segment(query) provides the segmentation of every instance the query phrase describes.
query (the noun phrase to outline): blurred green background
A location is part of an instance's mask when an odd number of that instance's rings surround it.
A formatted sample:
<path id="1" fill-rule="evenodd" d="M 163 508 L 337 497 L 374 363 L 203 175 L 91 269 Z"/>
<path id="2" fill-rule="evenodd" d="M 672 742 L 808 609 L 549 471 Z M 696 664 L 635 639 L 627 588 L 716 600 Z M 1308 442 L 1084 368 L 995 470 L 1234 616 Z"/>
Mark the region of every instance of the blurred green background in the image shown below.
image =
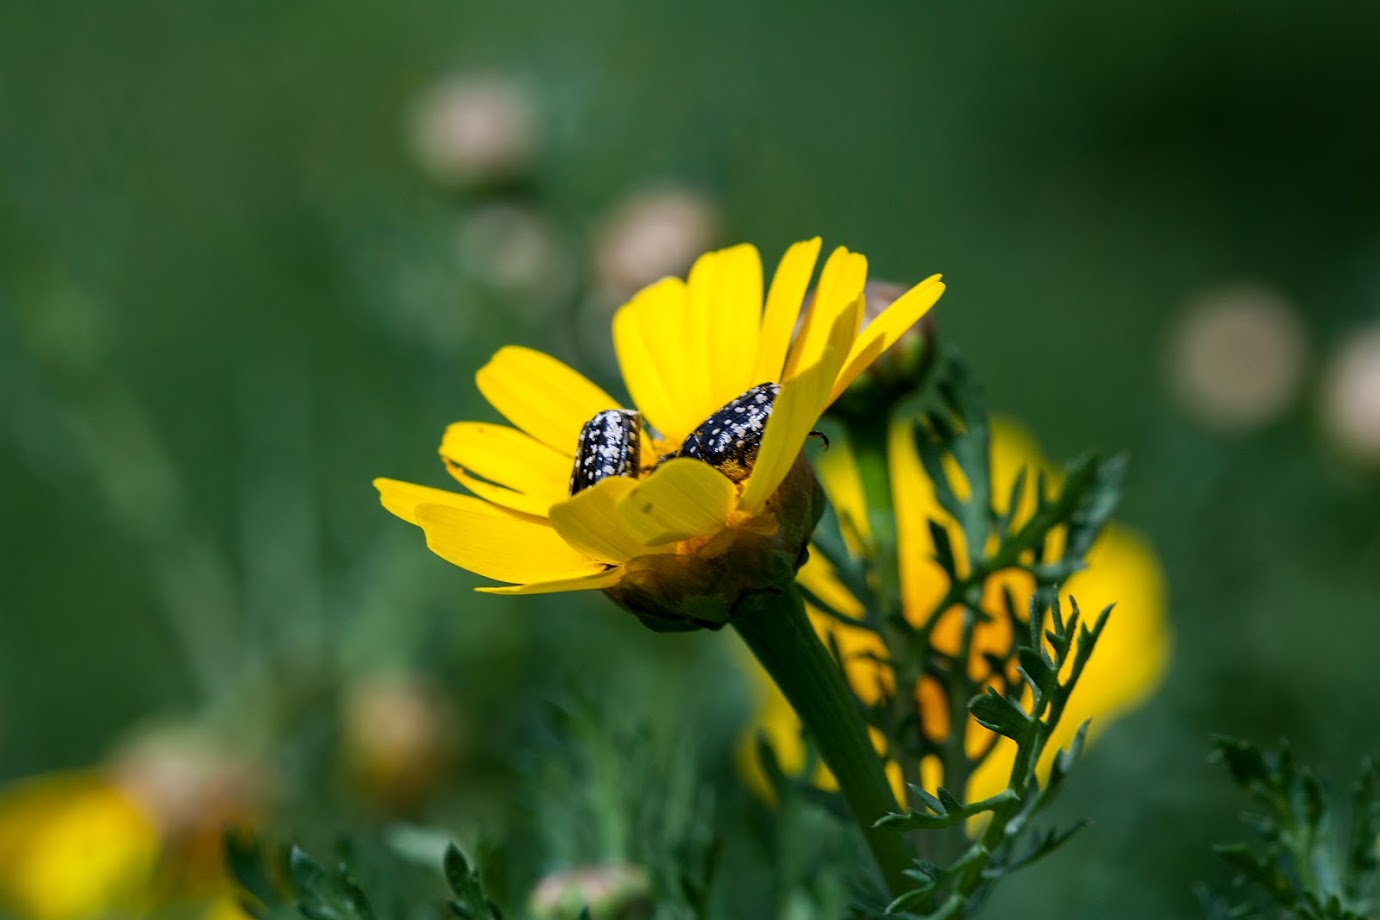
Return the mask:
<path id="1" fill-rule="evenodd" d="M 1091 447 L 1130 450 L 1134 463 L 1121 517 L 1154 541 L 1169 579 L 1176 651 L 1165 687 L 1091 751 L 1060 808 L 1096 826 L 1041 869 L 1003 887 L 991 912 L 1022 902 L 1036 917 L 1188 916 L 1194 882 L 1224 880 L 1208 844 L 1236 837 L 1237 794 L 1206 757 L 1212 732 L 1293 741 L 1304 757 L 1344 781 L 1363 752 L 1380 750 L 1374 670 L 1380 639 L 1379 375 L 1353 354 L 1380 319 L 1380 133 L 1375 130 L 1380 7 L 1364 4 L 1202 3 L 728 4 L 267 3 L 53 2 L 0 4 L 0 780 L 97 763 L 152 720 L 194 720 L 273 761 L 280 808 L 303 811 L 353 782 L 340 776 L 299 793 L 291 771 L 347 736 L 351 699 L 374 674 L 413 674 L 445 700 L 448 740 L 440 821 L 499 829 L 531 822 L 526 786 L 548 769 L 559 711 L 610 713 L 688 764 L 733 822 L 766 822 L 735 776 L 732 745 L 751 707 L 730 635 L 653 636 L 599 597 L 511 599 L 472 594 L 475 579 L 425 552 L 416 533 L 379 509 L 369 480 L 379 475 L 446 486 L 435 448 L 448 421 L 492 417 L 472 386 L 473 371 L 505 342 L 541 347 L 617 386 L 606 337 L 628 200 L 658 187 L 686 189 L 668 221 L 709 244 L 755 241 L 770 265 L 789 242 L 817 234 L 868 254 L 874 276 L 909 282 L 940 270 L 950 285 L 937 321 L 986 382 L 992 405 L 1030 425 L 1054 459 Z M 458 177 L 417 143 L 441 80 L 480 73 L 530 109 L 531 128 L 478 177 Z M 722 884 L 751 891 L 756 850 L 746 847 Z M 573 833 L 559 858 L 599 858 Z M 1216 308 L 1243 335 L 1203 332 Z M 545 867 L 515 868 L 518 890 Z"/>

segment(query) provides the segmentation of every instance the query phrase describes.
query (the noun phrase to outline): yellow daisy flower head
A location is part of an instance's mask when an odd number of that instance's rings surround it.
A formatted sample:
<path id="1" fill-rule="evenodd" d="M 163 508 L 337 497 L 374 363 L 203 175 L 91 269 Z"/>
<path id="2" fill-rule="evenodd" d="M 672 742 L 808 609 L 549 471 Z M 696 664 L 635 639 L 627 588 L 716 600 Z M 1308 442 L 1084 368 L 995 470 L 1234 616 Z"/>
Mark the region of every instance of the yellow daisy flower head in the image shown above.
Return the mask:
<path id="1" fill-rule="evenodd" d="M 1111 603 L 1116 605 L 1048 746 L 1044 767 L 1057 750 L 1067 746 L 1081 722 L 1091 718 L 1090 738 L 1095 738 L 1111 719 L 1135 707 L 1159 685 L 1166 668 L 1171 641 L 1163 575 L 1152 547 L 1128 528 L 1112 522 L 1089 550 L 1086 567 L 1061 588 L 1063 598 L 1075 597 L 1084 611 L 1094 614 Z M 920 626 L 942 600 L 949 581 L 935 558 L 927 521 L 934 520 L 950 530 L 960 566 L 966 566 L 964 541 L 957 538 L 957 522 L 939 505 L 916 449 L 911 423 L 899 419 L 891 428 L 888 449 L 889 474 L 896 508 L 897 546 L 903 609 L 910 622 Z M 754 723 L 740 747 L 740 762 L 755 787 L 766 789 L 755 756 L 756 737 L 765 735 L 785 770 L 798 773 L 806 759 L 798 719 L 762 669 L 752 662 L 762 700 Z M 811 608 L 815 629 L 839 648 L 850 685 L 865 703 L 874 703 L 893 689 L 888 668 L 880 664 L 888 652 L 877 634 L 852 626 Z M 992 617 L 975 625 L 969 661 L 970 677 L 983 682 L 994 676 L 987 654 L 1001 655 L 1011 642 L 1011 623 L 1002 613 L 1005 590 L 1017 598 L 1028 598 L 1036 586 L 1029 573 L 1012 568 L 987 579 L 981 605 Z M 1058 484 L 1059 472 L 1048 464 L 1031 436 L 1014 422 L 997 420 L 992 427 L 992 494 L 1007 495 L 1022 469 L 1043 473 L 1051 484 Z M 989 731 L 970 718 L 962 728 L 967 755 L 976 758 L 989 751 L 968 777 L 965 801 L 978 801 L 1005 789 L 1015 754 L 1014 743 Z M 844 444 L 838 444 L 820 463 L 819 478 L 840 516 L 866 540 L 868 527 L 858 470 Z M 814 596 L 843 614 L 861 617 L 862 605 L 839 581 L 821 555 L 814 553 L 799 573 L 799 581 Z M 932 741 L 943 741 L 953 729 L 943 688 L 927 676 L 913 691 L 923 730 Z M 958 651 L 962 618 L 956 608 L 943 612 L 931 635 L 936 648 L 953 655 Z M 921 783 L 931 792 L 946 782 L 936 758 L 930 757 L 921 763 Z M 1036 501 L 1028 488 L 1014 518 L 1016 527 L 1031 517 Z M 1056 554 L 1063 536 L 1061 528 L 1050 535 Z M 828 787 L 833 780 L 822 770 L 815 780 Z M 897 799 L 904 802 L 903 790 L 896 784 Z M 1019 685 L 1013 672 L 1006 682 Z"/>
<path id="2" fill-rule="evenodd" d="M 536 350 L 505 346 L 475 375 L 479 391 L 512 425 L 460 421 L 447 428 L 439 452 L 468 495 L 386 479 L 375 481 L 385 509 L 422 529 L 433 552 L 461 567 L 505 584 L 477 589 L 502 595 L 601 589 L 656 626 L 721 626 L 742 593 L 763 587 L 781 558 L 797 565 L 821 507 L 802 448 L 824 410 L 939 299 L 944 287 L 937 274 L 909 290 L 863 328 L 866 258 L 840 246 L 828 257 L 807 300 L 821 245 L 818 237 L 789 247 L 764 294 L 761 259 L 754 245 L 739 245 L 700 256 L 686 279 L 666 278 L 638 292 L 613 318 L 613 341 L 631 404 L 614 398 L 572 368 Z"/>

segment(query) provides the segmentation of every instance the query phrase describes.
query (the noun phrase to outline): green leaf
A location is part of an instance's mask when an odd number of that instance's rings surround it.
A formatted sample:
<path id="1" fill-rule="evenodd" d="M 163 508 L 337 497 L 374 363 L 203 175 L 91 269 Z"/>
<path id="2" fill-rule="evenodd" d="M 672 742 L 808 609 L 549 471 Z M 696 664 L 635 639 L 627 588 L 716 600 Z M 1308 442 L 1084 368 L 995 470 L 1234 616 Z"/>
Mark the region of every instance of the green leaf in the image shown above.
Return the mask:
<path id="1" fill-rule="evenodd" d="M 918 906 L 923 902 L 930 898 L 934 891 L 936 886 L 932 880 L 902 894 L 889 903 L 885 909 L 885 913 L 890 914 L 899 913 L 908 908 Z"/>
<path id="2" fill-rule="evenodd" d="M 978 723 L 992 731 L 1016 741 L 1020 742 L 1026 738 L 1032 721 L 1029 715 L 1014 701 L 989 688 L 986 692 L 975 697 L 969 701 L 967 708 Z"/>
<path id="3" fill-rule="evenodd" d="M 279 887 L 268 874 L 261 845 L 254 833 L 247 829 L 230 828 L 224 833 L 223 846 L 227 870 L 234 881 L 239 887 L 239 900 L 246 913 L 258 920 L 269 917 L 269 908 L 284 905 Z"/>
<path id="4" fill-rule="evenodd" d="M 766 779 L 776 796 L 778 802 L 783 800 L 789 785 L 788 780 L 777 756 L 775 747 L 764 732 L 758 732 L 755 743 L 755 751 L 758 763 Z"/>
<path id="5" fill-rule="evenodd" d="M 1043 693 L 1048 691 L 1054 683 L 1057 675 L 1054 664 L 1042 648 L 1037 649 L 1026 646 L 1020 646 L 1017 651 L 1017 655 L 1021 670 L 1028 676 L 1033 689 Z"/>
<path id="6" fill-rule="evenodd" d="M 1075 506 L 1068 516 L 1068 533 L 1065 553 L 1076 558 L 1083 558 L 1110 518 L 1119 502 L 1121 489 L 1129 462 L 1127 455 L 1119 454 L 1105 459 L 1087 458 L 1081 462 L 1087 464 L 1089 476 L 1082 484 Z"/>
<path id="7" fill-rule="evenodd" d="M 1023 465 L 1015 477 L 1011 486 L 1005 506 L 1006 510 L 999 515 L 996 522 L 996 530 L 999 538 L 1005 540 L 1009 534 L 1011 525 L 1015 515 L 1020 508 L 1029 469 Z"/>
<path id="8" fill-rule="evenodd" d="M 928 527 L 934 549 L 934 558 L 951 580 L 956 581 L 959 577 L 957 570 L 957 564 L 947 528 L 932 518 L 927 520 Z"/>
<path id="9" fill-rule="evenodd" d="M 1354 900 L 1360 900 L 1375 889 L 1377 878 L 1377 842 L 1380 838 L 1380 761 L 1368 757 L 1363 766 L 1362 775 L 1353 788 L 1352 801 L 1352 819 L 1349 845 L 1347 849 L 1347 874 L 1346 893 Z"/>
<path id="10" fill-rule="evenodd" d="M 1271 783 L 1271 774 L 1262 752 L 1255 746 L 1246 741 L 1225 736 L 1220 736 L 1214 739 L 1215 748 L 1214 759 L 1224 764 L 1238 786 L 1248 790 L 1257 787 L 1268 787 Z"/>
<path id="11" fill-rule="evenodd" d="M 946 798 L 947 802 L 928 797 L 935 807 L 928 805 L 933 813 L 917 812 L 909 809 L 906 813 L 891 813 L 877 820 L 873 826 L 902 832 L 927 829 L 935 829 L 953 826 L 984 813 L 991 812 L 1008 803 L 1019 800 L 1019 796 L 1010 788 L 996 795 L 975 803 L 963 804 L 946 791 L 941 790 L 941 797 Z"/>
<path id="12" fill-rule="evenodd" d="M 454 897 L 449 903 L 453 912 L 465 920 L 502 920 L 501 913 L 495 904 L 486 897 L 478 871 L 473 868 L 463 853 L 455 844 L 451 843 L 446 849 L 442 865 L 443 874 Z"/>
<path id="13" fill-rule="evenodd" d="M 310 920 L 372 920 L 373 912 L 362 890 L 347 876 L 343 865 L 337 873 L 330 873 L 300 847 L 294 844 L 289 850 L 288 871 L 292 889 L 300 912 Z"/>
<path id="14" fill-rule="evenodd" d="M 1032 838 L 1025 853 L 1004 868 L 1006 874 L 1016 871 L 1046 857 L 1062 846 L 1089 825 L 1088 820 L 1080 820 L 1064 829 L 1052 828 L 1043 833 L 1032 832 Z"/>

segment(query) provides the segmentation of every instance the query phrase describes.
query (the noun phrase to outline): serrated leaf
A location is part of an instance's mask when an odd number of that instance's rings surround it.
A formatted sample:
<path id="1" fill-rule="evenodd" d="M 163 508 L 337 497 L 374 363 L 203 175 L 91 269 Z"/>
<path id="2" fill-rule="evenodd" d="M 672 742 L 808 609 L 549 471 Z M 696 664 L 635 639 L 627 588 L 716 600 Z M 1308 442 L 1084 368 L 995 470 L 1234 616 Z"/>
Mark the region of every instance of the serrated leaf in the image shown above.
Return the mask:
<path id="1" fill-rule="evenodd" d="M 1378 860 L 1377 841 L 1380 837 L 1380 761 L 1369 758 L 1363 764 L 1362 774 L 1354 786 L 1352 796 L 1352 814 L 1346 865 L 1347 875 L 1346 892 L 1354 900 L 1359 900 L 1368 893 L 1372 893 L 1377 881 Z"/>
<path id="2" fill-rule="evenodd" d="M 1004 512 L 999 515 L 996 526 L 998 537 L 1004 540 L 1010 531 L 1010 527 L 1015 515 L 1021 506 L 1029 468 L 1023 465 L 1018 471 L 1009 490 Z"/>
<path id="3" fill-rule="evenodd" d="M 1248 790 L 1258 786 L 1270 786 L 1272 777 L 1264 756 L 1258 747 L 1243 740 L 1219 735 L 1214 740 L 1215 747 L 1214 758 L 1223 763 L 1238 786 Z"/>
<path id="4" fill-rule="evenodd" d="M 288 854 L 288 874 L 298 910 L 310 920 L 373 920 L 372 908 L 362 890 L 348 878 L 343 869 L 337 874 L 332 874 L 300 847 L 293 844 Z"/>
<path id="5" fill-rule="evenodd" d="M 932 881 L 902 894 L 889 903 L 885 909 L 885 913 L 889 914 L 900 913 L 908 908 L 918 906 L 932 895 L 936 886 Z"/>
<path id="6" fill-rule="evenodd" d="M 945 792 L 951 805 L 936 813 L 928 813 L 909 810 L 905 813 L 891 813 L 877 820 L 874 827 L 903 832 L 951 827 L 981 814 L 993 811 L 1002 806 L 1020 798 L 1012 789 L 1007 789 L 999 794 L 971 804 L 962 804 Z"/>
<path id="7" fill-rule="evenodd" d="M 908 783 L 907 786 L 911 791 L 929 811 L 941 815 L 945 813 L 946 809 L 940 799 L 930 793 L 922 787 L 918 785 Z"/>
<path id="8" fill-rule="evenodd" d="M 992 731 L 1018 742 L 1022 741 L 1027 735 L 1031 722 L 1030 716 L 1021 708 L 1019 704 L 989 688 L 986 692 L 975 697 L 969 701 L 967 708 L 977 722 Z"/>
<path id="9" fill-rule="evenodd" d="M 1063 829 L 1051 828 L 1043 833 L 1032 832 L 1032 838 L 1024 854 L 1006 867 L 1007 874 L 1028 866 L 1052 854 L 1089 825 L 1088 820 L 1081 820 Z"/>
<path id="10" fill-rule="evenodd" d="M 501 920 L 501 914 L 495 904 L 486 897 L 478 871 L 454 843 L 449 843 L 442 861 L 443 876 L 455 898 L 448 903 L 454 913 L 465 920 Z"/>
<path id="11" fill-rule="evenodd" d="M 327 900 L 331 896 L 334 886 L 334 881 L 324 868 L 302 848 L 293 843 L 288 852 L 288 871 L 293 892 L 297 896 L 314 902 Z"/>
<path id="12" fill-rule="evenodd" d="M 963 803 L 956 798 L 945 788 L 941 786 L 937 791 L 938 799 L 943 806 L 945 811 L 951 811 L 962 810 L 964 807 Z"/>
<path id="13" fill-rule="evenodd" d="M 1026 646 L 1020 646 L 1017 651 L 1017 657 L 1021 668 L 1030 679 L 1034 688 L 1046 693 L 1055 681 L 1056 673 L 1052 663 L 1042 648 L 1037 649 Z"/>
<path id="14" fill-rule="evenodd" d="M 949 534 L 946 527 L 931 517 L 927 522 L 936 561 L 951 580 L 958 580 L 957 564 Z"/>

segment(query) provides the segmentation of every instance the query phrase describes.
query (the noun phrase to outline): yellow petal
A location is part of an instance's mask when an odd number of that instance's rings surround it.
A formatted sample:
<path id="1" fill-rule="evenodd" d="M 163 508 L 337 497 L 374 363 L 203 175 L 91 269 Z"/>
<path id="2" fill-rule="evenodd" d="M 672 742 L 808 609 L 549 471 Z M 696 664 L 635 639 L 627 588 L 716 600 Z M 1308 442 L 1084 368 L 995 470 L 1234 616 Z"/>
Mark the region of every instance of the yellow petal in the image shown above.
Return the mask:
<path id="1" fill-rule="evenodd" d="M 618 506 L 638 483 L 626 477 L 611 477 L 550 508 L 551 525 L 566 542 L 591 558 L 608 563 L 622 563 L 632 558 L 657 551 L 638 540 L 623 527 L 617 513 Z"/>
<path id="2" fill-rule="evenodd" d="M 739 504 L 740 509 L 749 514 L 758 514 L 789 471 L 825 406 L 835 378 L 855 334 L 864 305 L 860 295 L 838 315 L 819 361 L 785 382 L 774 404 L 772 414 L 768 420 L 753 473 L 748 479 Z"/>
<path id="3" fill-rule="evenodd" d="M 477 587 L 478 592 L 501 595 L 526 595 L 602 589 L 613 586 L 622 578 L 622 569 L 614 568 L 603 572 L 576 578 L 536 582 L 521 585 Z"/>
<path id="4" fill-rule="evenodd" d="M 866 277 L 867 265 L 865 257 L 838 246 L 831 255 L 822 270 L 818 285 L 786 363 L 783 379 L 787 379 L 818 361 L 832 334 L 833 326 L 838 316 L 856 299 L 861 298 Z M 856 335 L 856 324 L 851 331 Z"/>
<path id="5" fill-rule="evenodd" d="M 702 377 L 705 371 L 703 355 L 693 354 L 686 346 L 687 294 L 685 283 L 675 278 L 666 278 L 642 290 L 615 314 L 613 325 L 614 344 L 622 374 L 635 404 L 651 425 L 676 444 L 703 420 L 696 405 L 691 405 L 687 389 L 693 377 Z"/>
<path id="6" fill-rule="evenodd" d="M 517 346 L 506 346 L 498 351 L 476 374 L 476 385 L 487 400 L 514 425 L 568 457 L 573 457 L 582 425 L 600 411 L 618 407 L 619 403 L 579 373 L 558 360 L 535 350 Z"/>
<path id="7" fill-rule="evenodd" d="M 495 485 L 466 474 L 460 467 L 447 466 L 451 475 L 474 495 L 488 502 L 502 506 L 513 511 L 545 519 L 552 502 L 547 499 L 536 497 L 504 487 Z"/>
<path id="8" fill-rule="evenodd" d="M 762 310 L 762 269 L 760 255 L 753 245 L 743 244 L 720 251 L 708 303 L 706 365 L 711 373 L 710 407 L 704 417 L 758 383 L 767 382 L 768 378 L 754 378 Z"/>
<path id="9" fill-rule="evenodd" d="M 903 608 L 912 622 L 920 625 L 943 596 L 947 577 L 934 558 L 934 548 L 927 521 L 933 519 L 943 524 L 951 520 L 934 498 L 933 486 L 921 462 L 915 440 L 915 425 L 912 419 L 898 419 L 890 426 L 888 452 L 889 472 L 896 521 L 898 560 Z M 955 552 L 962 552 L 962 540 L 954 535 Z"/>
<path id="10" fill-rule="evenodd" d="M 448 425 L 439 451 L 453 476 L 478 496 L 530 514 L 545 517 L 550 504 L 566 499 L 572 464 L 569 457 L 515 429 L 504 426 L 477 422 L 461 422 Z"/>
<path id="11" fill-rule="evenodd" d="M 939 276 L 935 275 L 901 295 L 859 333 L 834 389 L 830 402 L 838 398 L 851 382 L 888 349 L 934 305 L 946 288 Z"/>
<path id="12" fill-rule="evenodd" d="M 471 505 L 421 504 L 415 511 L 417 522 L 425 532 L 428 547 L 439 556 L 460 567 L 498 581 L 521 583 L 578 577 L 600 573 L 605 567 L 571 548 L 546 522 L 508 513 L 477 500 L 471 500 L 489 510 L 478 509 Z"/>
<path id="13" fill-rule="evenodd" d="M 712 338 L 711 325 L 715 314 L 714 303 L 723 254 L 716 251 L 701 255 L 695 262 L 687 276 L 687 300 L 679 340 L 675 343 L 687 365 L 681 385 L 684 411 L 694 420 L 686 433 L 726 401 L 715 402 L 716 390 L 713 381 L 715 343 Z"/>
<path id="14" fill-rule="evenodd" d="M 841 531 L 849 551 L 855 555 L 861 554 L 862 550 L 857 538 L 868 539 L 870 530 L 861 476 L 850 446 L 846 440 L 838 439 L 826 450 L 821 452 L 815 462 L 816 473 L 830 500 L 841 523 Z"/>
<path id="15" fill-rule="evenodd" d="M 780 383 L 787 352 L 821 246 L 820 237 L 793 244 L 782 258 L 774 275 L 768 294 L 762 320 L 756 365 L 752 375 L 753 384 L 771 381 Z"/>
<path id="16" fill-rule="evenodd" d="M 411 524 L 419 525 L 415 510 L 420 506 L 427 504 L 447 505 L 466 509 L 478 514 L 503 515 L 502 511 L 486 501 L 474 497 L 439 489 L 385 478 L 379 478 L 372 481 L 380 496 L 381 503 L 385 509 Z"/>
<path id="17" fill-rule="evenodd" d="M 655 546 L 712 533 L 724 527 L 736 493 L 736 488 L 725 476 L 701 461 L 689 458 L 676 458 L 665 463 L 631 490 L 618 506 L 619 519 L 630 534 L 645 544 Z"/>

